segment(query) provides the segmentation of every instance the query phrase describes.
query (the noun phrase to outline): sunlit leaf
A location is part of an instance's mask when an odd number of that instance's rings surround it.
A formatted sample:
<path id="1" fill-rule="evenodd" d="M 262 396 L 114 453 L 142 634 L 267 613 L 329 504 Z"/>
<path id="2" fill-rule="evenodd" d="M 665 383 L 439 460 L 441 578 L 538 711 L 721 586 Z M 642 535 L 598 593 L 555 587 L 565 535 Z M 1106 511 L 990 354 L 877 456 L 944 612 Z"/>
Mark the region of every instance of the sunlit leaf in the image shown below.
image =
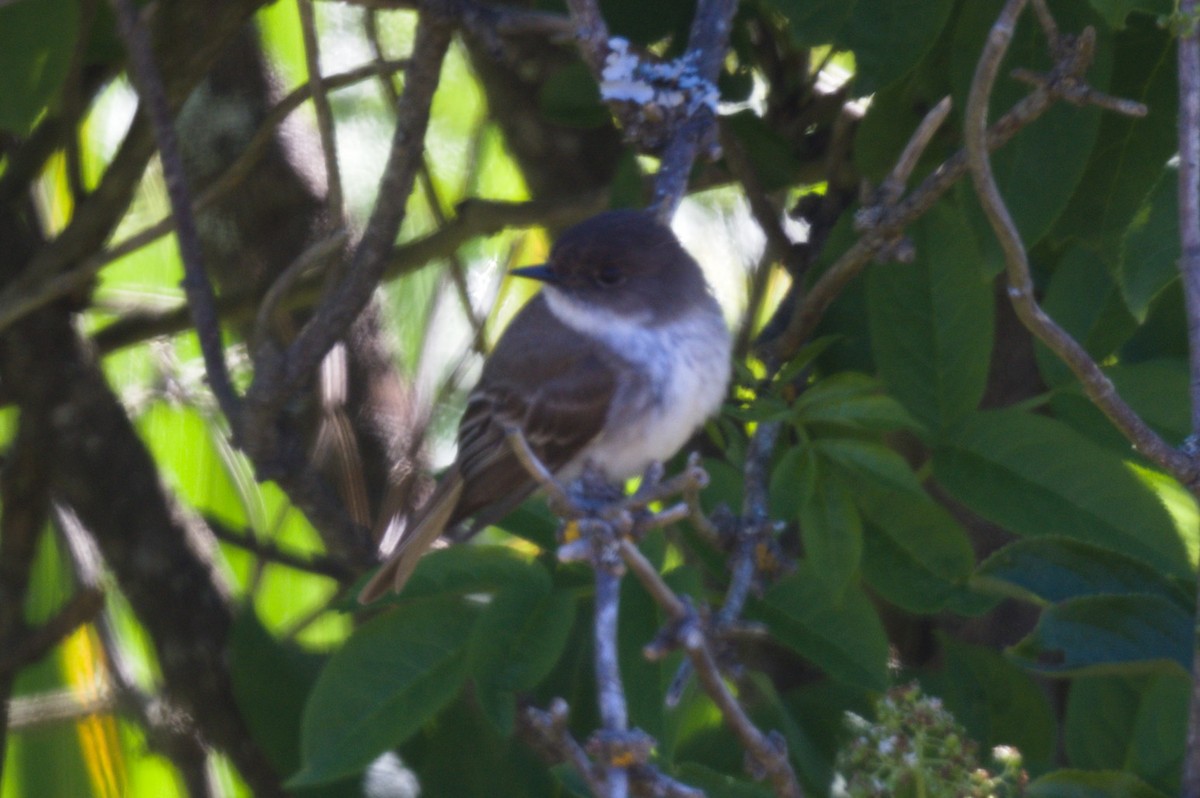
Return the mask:
<path id="1" fill-rule="evenodd" d="M 1187 552 L 1161 502 L 1114 455 L 1052 419 L 1013 410 L 980 412 L 958 427 L 934 453 L 934 473 L 939 483 L 976 512 L 1016 533 L 1031 536 L 1053 535 L 1070 537 L 1144 560 L 1168 575 L 1190 576 Z"/>

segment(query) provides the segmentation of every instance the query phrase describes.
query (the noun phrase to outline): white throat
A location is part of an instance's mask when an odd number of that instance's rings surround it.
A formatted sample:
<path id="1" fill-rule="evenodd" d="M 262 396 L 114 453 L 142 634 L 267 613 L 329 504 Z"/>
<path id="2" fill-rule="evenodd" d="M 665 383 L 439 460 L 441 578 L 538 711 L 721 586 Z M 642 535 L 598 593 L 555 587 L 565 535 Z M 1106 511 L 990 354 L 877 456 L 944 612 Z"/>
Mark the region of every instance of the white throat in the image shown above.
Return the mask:
<path id="1" fill-rule="evenodd" d="M 560 321 L 583 335 L 600 340 L 631 368 L 619 372 L 619 383 L 602 432 L 583 454 L 560 472 L 561 478 L 572 478 L 588 459 L 616 481 L 640 474 L 651 461 L 664 460 L 677 452 L 701 424 L 718 410 L 726 392 L 730 376 L 731 341 L 718 305 L 711 297 L 668 323 L 650 326 L 650 316 L 632 317 L 578 302 L 550 285 L 543 289 L 549 309 Z"/>

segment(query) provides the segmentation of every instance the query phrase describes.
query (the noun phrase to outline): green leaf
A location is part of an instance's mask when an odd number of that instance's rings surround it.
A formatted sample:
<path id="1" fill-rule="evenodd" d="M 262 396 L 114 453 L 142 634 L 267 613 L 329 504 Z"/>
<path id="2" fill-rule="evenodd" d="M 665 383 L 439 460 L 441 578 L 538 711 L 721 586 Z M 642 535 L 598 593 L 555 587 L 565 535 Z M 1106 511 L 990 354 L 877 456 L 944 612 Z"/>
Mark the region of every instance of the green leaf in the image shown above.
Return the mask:
<path id="1" fill-rule="evenodd" d="M 857 97 L 872 94 L 905 76 L 934 43 L 949 17 L 954 4 L 952 0 L 858 0 L 849 20 L 838 36 L 838 44 L 854 51 L 856 64 L 854 91 Z"/>
<path id="2" fill-rule="evenodd" d="M 821 456 L 838 467 L 842 472 L 851 475 L 854 485 L 866 481 L 883 488 L 924 496 L 924 492 L 919 482 L 906 461 L 894 450 L 880 443 L 852 438 L 829 437 L 817 440 L 813 445 L 814 450 Z"/>
<path id="3" fill-rule="evenodd" d="M 810 756 L 796 757 L 798 773 L 806 789 L 813 795 L 823 795 L 833 779 L 833 766 L 838 750 L 850 735 L 846 722 L 846 712 L 853 712 L 863 717 L 869 717 L 873 713 L 874 695 L 868 691 L 842 683 L 825 681 L 810 683 L 787 692 L 783 697 L 783 702 L 793 721 L 805 729 L 807 741 L 817 749 L 815 763 Z"/>
<path id="4" fill-rule="evenodd" d="M 1194 628 L 1192 615 L 1172 601 L 1153 595 L 1104 595 L 1071 599 L 1045 610 L 1035 630 L 1012 649 L 1012 653 L 1024 667 L 1048 675 L 1067 675 L 1082 672 L 1112 672 L 1135 673 L 1177 666 L 1187 673 L 1192 663 Z"/>
<path id="5" fill-rule="evenodd" d="M 961 595 L 974 566 L 974 553 L 963 529 L 945 510 L 927 497 L 862 485 L 855 492 L 855 499 L 867 523 L 864 536 L 863 574 L 869 584 L 889 601 L 912 612 L 926 613 L 940 610 L 952 599 Z"/>
<path id="6" fill-rule="evenodd" d="M 972 233 L 960 211 L 944 202 L 936 206 L 909 230 L 916 247 L 917 259 L 913 264 L 893 264 L 871 269 L 867 277 L 867 311 L 875 363 L 890 392 L 919 421 L 932 431 L 943 429 L 976 408 L 984 390 L 992 343 L 993 291 L 977 267 L 980 257 Z"/>
<path id="7" fill-rule="evenodd" d="M 946 706 L 985 751 L 999 745 L 1011 745 L 1020 750 L 1026 767 L 1049 764 L 1054 757 L 1056 742 L 1056 721 L 1045 693 L 1031 677 L 1003 656 L 988 648 L 960 642 L 939 634 L 939 642 L 944 654 L 944 668 L 936 682 L 936 693 L 945 700 Z"/>
<path id="8" fill-rule="evenodd" d="M 1114 95 L 1139 101 L 1147 106 L 1148 113 L 1144 118 L 1112 113 L 1103 113 L 1097 138 L 1088 160 L 1086 168 L 1053 232 L 1055 238 L 1077 237 L 1115 247 L 1148 193 L 1163 173 L 1163 166 L 1177 149 L 1176 120 L 1177 98 L 1176 60 L 1174 38 L 1170 32 L 1159 27 L 1153 18 L 1136 14 L 1128 19 L 1128 27 L 1113 37 L 1113 76 L 1108 90 Z"/>
<path id="9" fill-rule="evenodd" d="M 1059 770 L 1038 778 L 1029 785 L 1025 793 L 1026 798 L 1168 798 L 1163 794 L 1153 789 L 1132 774 L 1116 771 Z"/>
<path id="10" fill-rule="evenodd" d="M 559 519 L 550 511 L 544 500 L 536 496 L 522 503 L 505 517 L 493 524 L 498 528 L 534 544 L 541 549 L 549 551 L 554 550 L 557 546 L 556 536 L 559 523 Z"/>
<path id="11" fill-rule="evenodd" d="M 819 469 L 813 449 L 804 443 L 800 443 L 786 450 L 772 472 L 768 496 L 770 512 L 773 517 L 787 519 L 796 519 L 806 498 L 814 493 Z"/>
<path id="12" fill-rule="evenodd" d="M 317 679 L 303 716 L 301 738 L 303 769 L 288 782 L 291 787 L 313 785 L 356 773 L 382 753 L 409 738 L 458 693 L 466 673 L 468 644 L 479 609 L 454 596 L 410 601 L 362 625 L 332 657 Z"/>
<path id="13" fill-rule="evenodd" d="M 300 739 L 301 720 L 306 700 L 327 657 L 307 651 L 294 644 L 278 640 L 267 631 L 251 607 L 245 606 L 235 619 L 230 640 L 230 662 L 233 693 L 241 715 L 246 721 L 254 740 L 270 758 L 272 763 L 281 773 L 293 773 L 301 766 Z M 296 791 L 297 795 L 307 798 L 330 798 L 360 795 L 360 785 L 351 778 L 340 782 Z"/>
<path id="14" fill-rule="evenodd" d="M 806 389 L 793 404 L 794 422 L 801 425 L 818 424 L 836 425 L 856 430 L 887 431 L 902 429 L 917 431 L 922 427 L 894 398 L 882 393 L 879 381 L 869 376 L 852 372 L 841 372 L 822 379 Z"/>
<path id="15" fill-rule="evenodd" d="M 779 384 L 789 384 L 799 379 L 803 371 L 809 368 L 825 351 L 838 342 L 838 336 L 829 335 L 818 338 L 805 345 L 775 374 L 774 381 Z M 760 381 L 744 364 L 736 363 L 734 368 L 745 369 L 745 375 L 738 375 L 743 378 L 738 380 L 738 385 L 753 386 Z"/>
<path id="16" fill-rule="evenodd" d="M 827 727 L 814 730 L 806 724 L 810 719 L 803 714 L 798 713 L 779 695 L 771 678 L 761 672 L 749 672 L 746 679 L 761 699 L 763 705 L 755 713 L 753 719 L 759 727 L 776 730 L 783 736 L 789 758 L 804 788 L 820 793 L 831 781 L 831 765 L 833 754 L 827 747 Z M 826 683 L 825 688 L 836 694 L 838 689 Z"/>
<path id="17" fill-rule="evenodd" d="M 1052 535 L 1070 537 L 1141 559 L 1167 574 L 1190 577 L 1187 552 L 1162 504 L 1120 459 L 1055 420 L 1014 410 L 979 412 L 965 421 L 933 453 L 934 476 L 952 495 L 983 516 L 1017 534 L 1032 536 Z"/>
<path id="18" fill-rule="evenodd" d="M 575 128 L 594 128 L 608 123 L 611 117 L 606 107 L 602 104 L 598 85 L 583 62 L 571 62 L 549 76 L 539 89 L 538 103 L 543 116 L 552 123 Z"/>
<path id="19" fill-rule="evenodd" d="M 57 95 L 66 77 L 77 36 L 80 4 L 74 0 L 19 0 L 0 5 L 0 128 L 21 136 L 27 134 L 39 117 Z"/>
<path id="20" fill-rule="evenodd" d="M 1002 196 L 1027 248 L 1034 248 L 1071 201 L 1085 172 L 1100 129 L 1102 115 L 1098 109 L 1057 104 L 1020 132 L 992 156 L 992 167 Z M 1043 31 L 1033 14 L 1022 14 L 991 96 L 989 119 L 994 121 L 1029 93 L 1028 86 L 1007 77 L 1012 69 L 1020 67 L 1043 73 L 1052 67 Z M 953 100 L 957 109 L 964 109 L 980 51 L 1001 7 L 1001 0 L 975 0 L 961 5 L 952 50 Z M 1104 32 L 1103 24 L 1085 0 L 1058 0 L 1053 12 L 1062 31 L 1079 31 L 1089 24 Z M 1113 62 L 1112 37 L 1100 33 L 1096 40 L 1095 60 L 1086 75 L 1089 86 L 1108 92 Z M 988 262 L 999 270 L 999 251 L 985 222 Z M 982 219 L 968 184 L 962 192 L 971 196 L 972 217 Z"/>
<path id="21" fill-rule="evenodd" d="M 304 700 L 316 679 L 325 658 L 277 640 L 263 627 L 252 608 L 244 607 L 235 620 L 230 639 L 232 680 L 234 695 L 256 741 L 271 758 L 273 763 L 285 772 L 292 772 L 300 766 L 299 727 L 304 705 Z"/>
<path id="22" fill-rule="evenodd" d="M 1167 285 L 1179 277 L 1178 262 L 1180 255 L 1178 229 L 1178 172 L 1176 166 L 1168 165 L 1126 232 L 1121 248 L 1118 275 L 1121 291 L 1128 308 L 1138 322 L 1144 322 L 1152 302 Z"/>
<path id="23" fill-rule="evenodd" d="M 1171 0 L 1089 0 L 1093 8 L 1104 17 L 1109 26 L 1114 29 L 1123 28 L 1127 17 L 1135 11 L 1156 16 L 1172 14 L 1173 8 Z"/>
<path id="24" fill-rule="evenodd" d="M 261 500 L 254 490 L 251 479 L 246 485 L 237 480 L 239 464 L 233 454 L 220 448 L 222 442 L 215 437 L 211 426 L 200 413 L 191 408 L 155 401 L 137 420 L 138 430 L 172 487 L 202 514 L 213 517 L 235 530 L 254 525 L 262 520 Z"/>
<path id="25" fill-rule="evenodd" d="M 530 689 L 537 684 L 550 672 L 562 651 L 575 616 L 575 603 L 570 593 L 564 590 L 551 590 L 548 576 L 544 582 L 515 583 L 498 593 L 483 612 L 472 641 L 471 668 L 476 680 L 501 690 L 514 691 Z"/>
<path id="26" fill-rule="evenodd" d="M 530 568 L 529 578 L 513 582 L 498 592 L 483 612 L 471 641 L 470 668 L 479 691 L 480 701 L 489 718 L 504 735 L 510 734 L 514 718 L 514 692 L 532 689 L 547 676 L 558 661 L 568 638 L 575 616 L 575 602 L 570 592 L 551 588 L 551 580 L 544 568 L 536 565 Z"/>
<path id="27" fill-rule="evenodd" d="M 808 48 L 830 43 L 849 18 L 859 0 L 768 0 L 769 5 L 773 6 L 787 17 L 792 40 L 797 47 Z"/>
<path id="28" fill-rule="evenodd" d="M 862 557 L 863 541 L 862 523 L 850 492 L 839 479 L 831 475 L 819 474 L 811 488 L 803 493 L 798 516 L 805 554 L 814 576 L 824 583 L 836 602 L 843 594 L 855 581 Z"/>
<path id="29" fill-rule="evenodd" d="M 1189 680 L 1181 673 L 1169 672 L 1142 677 L 1108 676 L 1083 677 L 1072 681 L 1066 709 L 1064 741 L 1069 761 L 1076 767 L 1088 769 L 1120 768 L 1135 774 L 1168 794 L 1177 794 L 1184 754 L 1190 686 Z"/>
<path id="30" fill-rule="evenodd" d="M 752 602 L 748 611 L 750 616 L 767 623 L 777 641 L 798 652 L 835 679 L 872 690 L 883 690 L 888 683 L 887 667 L 888 647 L 886 635 L 872 604 L 861 590 L 851 587 L 838 603 L 834 603 L 823 585 L 803 568 L 771 585 L 761 600 Z"/>
<path id="31" fill-rule="evenodd" d="M 1159 571 L 1141 560 L 1098 546 L 1074 539 L 1048 536 L 1016 541 L 997 551 L 981 564 L 976 573 L 978 586 L 994 585 L 1005 593 L 1026 597 L 1031 596 L 1045 603 L 1054 603 L 1075 597 L 1130 593 L 1154 595 L 1173 601 L 1186 611 L 1194 604 L 1194 597 L 1163 577 Z"/>

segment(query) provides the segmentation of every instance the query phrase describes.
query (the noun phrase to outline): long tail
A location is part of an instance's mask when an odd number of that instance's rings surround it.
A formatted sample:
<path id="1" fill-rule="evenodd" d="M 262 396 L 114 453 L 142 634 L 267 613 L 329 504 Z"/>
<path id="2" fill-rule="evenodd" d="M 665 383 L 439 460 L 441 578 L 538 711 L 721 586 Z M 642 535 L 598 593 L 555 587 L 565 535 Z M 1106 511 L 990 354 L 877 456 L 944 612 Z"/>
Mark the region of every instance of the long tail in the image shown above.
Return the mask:
<path id="1" fill-rule="evenodd" d="M 413 527 L 406 532 L 388 559 L 359 593 L 358 600 L 361 605 L 371 603 L 390 591 L 399 593 L 415 568 L 420 558 L 436 541 L 450 521 L 459 501 L 463 486 L 461 477 L 453 470 L 444 476 L 427 503 L 420 510 Z"/>

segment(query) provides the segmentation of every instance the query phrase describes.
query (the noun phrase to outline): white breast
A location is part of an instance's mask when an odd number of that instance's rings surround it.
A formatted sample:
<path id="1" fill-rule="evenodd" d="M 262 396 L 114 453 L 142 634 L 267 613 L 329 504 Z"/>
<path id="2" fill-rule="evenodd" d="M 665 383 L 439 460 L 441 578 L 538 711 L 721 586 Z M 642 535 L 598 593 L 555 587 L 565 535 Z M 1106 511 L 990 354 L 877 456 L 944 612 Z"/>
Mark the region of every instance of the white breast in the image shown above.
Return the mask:
<path id="1" fill-rule="evenodd" d="M 609 477 L 619 480 L 640 474 L 653 461 L 661 461 L 675 454 L 705 420 L 717 412 L 726 393 L 730 375 L 731 342 L 718 306 L 712 299 L 671 323 L 650 327 L 641 319 L 630 320 L 604 310 L 582 306 L 551 287 L 543 289 L 550 309 L 564 323 L 585 335 L 600 338 L 633 367 L 633 372 L 620 382 L 603 431 L 590 447 L 559 474 L 564 479 L 575 477 L 586 459 L 601 467 Z"/>

